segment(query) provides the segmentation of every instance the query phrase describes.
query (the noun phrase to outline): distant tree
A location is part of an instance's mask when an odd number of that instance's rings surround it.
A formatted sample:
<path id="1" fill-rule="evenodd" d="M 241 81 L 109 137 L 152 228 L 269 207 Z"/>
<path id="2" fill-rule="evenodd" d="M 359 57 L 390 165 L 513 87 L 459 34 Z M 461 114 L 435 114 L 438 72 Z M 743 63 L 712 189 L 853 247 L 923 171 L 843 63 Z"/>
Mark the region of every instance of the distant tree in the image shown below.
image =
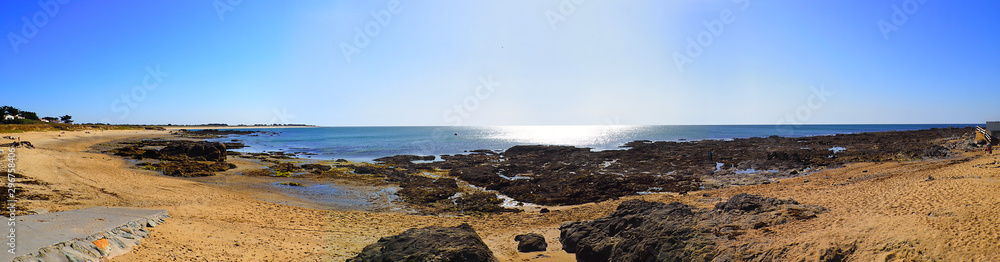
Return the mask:
<path id="1" fill-rule="evenodd" d="M 2 113 L 5 115 L 9 115 L 16 116 L 20 114 L 20 110 L 16 108 L 9 106 L 3 106 L 1 107 L 0 108 L 0 113 Z"/>
<path id="2" fill-rule="evenodd" d="M 44 117 L 41 119 L 45 120 L 50 121 L 50 122 L 58 120 L 58 118 L 54 117 Z"/>
<path id="3" fill-rule="evenodd" d="M 34 120 L 38 121 L 39 120 L 40 120 L 36 113 L 34 112 L 26 111 L 22 111 L 21 114 L 25 119 Z"/>
<path id="4" fill-rule="evenodd" d="M 73 121 L 71 116 L 69 115 L 65 115 L 60 117 L 60 119 L 65 123 L 72 123 Z"/>

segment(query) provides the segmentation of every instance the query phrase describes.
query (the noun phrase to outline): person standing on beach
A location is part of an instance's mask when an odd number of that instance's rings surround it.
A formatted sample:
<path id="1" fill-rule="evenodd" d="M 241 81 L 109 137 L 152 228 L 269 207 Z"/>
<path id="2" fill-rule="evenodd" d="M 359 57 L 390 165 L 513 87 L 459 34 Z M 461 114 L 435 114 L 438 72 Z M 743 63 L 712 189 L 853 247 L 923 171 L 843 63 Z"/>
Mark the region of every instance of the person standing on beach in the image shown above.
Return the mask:
<path id="1" fill-rule="evenodd" d="M 710 161 L 714 161 L 714 151 L 711 151 L 711 149 L 708 153 L 708 155 L 710 159 Z"/>
<path id="2" fill-rule="evenodd" d="M 992 153 L 992 144 L 988 144 L 986 149 L 987 153 L 987 155 L 991 155 Z"/>

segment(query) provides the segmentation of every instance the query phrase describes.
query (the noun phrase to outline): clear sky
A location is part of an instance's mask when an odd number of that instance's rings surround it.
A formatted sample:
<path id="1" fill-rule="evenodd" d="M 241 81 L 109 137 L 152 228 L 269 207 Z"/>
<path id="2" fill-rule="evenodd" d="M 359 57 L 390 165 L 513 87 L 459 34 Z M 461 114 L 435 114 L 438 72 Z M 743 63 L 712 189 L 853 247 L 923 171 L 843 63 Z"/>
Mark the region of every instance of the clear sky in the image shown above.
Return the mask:
<path id="1" fill-rule="evenodd" d="M 40 1 L 2 1 L 0 21 L 0 102 L 45 116 L 72 115 L 77 122 L 144 123 L 303 123 L 332 126 L 405 125 L 519 125 L 861 123 L 977 123 L 1000 118 L 1000 1 L 870 0 L 816 1 L 613 1 L 607 0 L 375 1 L 76 1 L 44 0 Z"/>

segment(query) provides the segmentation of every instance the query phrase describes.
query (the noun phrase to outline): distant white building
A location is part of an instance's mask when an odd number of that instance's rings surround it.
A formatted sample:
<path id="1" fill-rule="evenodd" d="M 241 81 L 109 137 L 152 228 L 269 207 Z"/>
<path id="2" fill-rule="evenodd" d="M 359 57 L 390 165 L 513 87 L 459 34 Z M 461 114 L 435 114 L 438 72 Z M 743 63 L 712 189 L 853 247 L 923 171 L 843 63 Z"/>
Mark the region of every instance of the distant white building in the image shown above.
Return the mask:
<path id="1" fill-rule="evenodd" d="M 25 118 L 19 115 L 15 116 L 9 115 L 4 115 L 4 120 L 22 119 L 24 119 Z"/>

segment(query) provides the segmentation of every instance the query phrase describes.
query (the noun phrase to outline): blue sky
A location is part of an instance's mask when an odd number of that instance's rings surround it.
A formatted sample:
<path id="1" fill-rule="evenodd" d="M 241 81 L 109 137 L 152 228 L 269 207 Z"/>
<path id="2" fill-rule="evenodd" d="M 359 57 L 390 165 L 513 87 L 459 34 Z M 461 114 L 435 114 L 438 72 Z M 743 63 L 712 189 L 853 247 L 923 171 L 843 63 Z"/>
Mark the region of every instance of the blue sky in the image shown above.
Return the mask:
<path id="1" fill-rule="evenodd" d="M 848 123 L 974 123 L 1000 119 L 997 92 L 1000 88 L 1000 2 L 994 1 L 600 1 L 537 1 L 533 0 L 465 1 L 73 1 L 4 1 L 0 10 L 0 102 L 47 116 L 71 114 L 77 122 L 146 123 L 303 123 L 332 126 L 409 125 L 799 124 Z"/>

